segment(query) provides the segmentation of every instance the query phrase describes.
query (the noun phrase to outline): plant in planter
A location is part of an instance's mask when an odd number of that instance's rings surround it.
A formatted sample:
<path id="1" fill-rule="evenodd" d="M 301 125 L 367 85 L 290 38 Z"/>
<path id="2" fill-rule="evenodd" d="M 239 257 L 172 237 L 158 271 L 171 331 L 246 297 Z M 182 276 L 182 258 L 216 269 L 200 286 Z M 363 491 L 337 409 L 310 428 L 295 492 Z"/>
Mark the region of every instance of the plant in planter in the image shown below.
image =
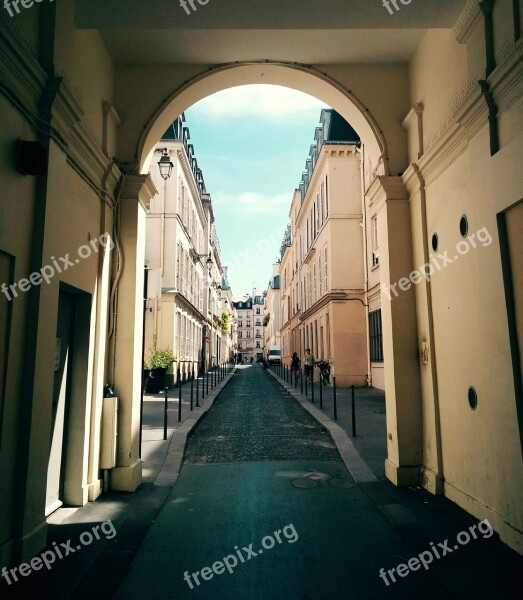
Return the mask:
<path id="1" fill-rule="evenodd" d="M 222 334 L 227 334 L 229 330 L 230 320 L 230 316 L 227 312 L 223 311 L 221 314 L 221 330 Z"/>
<path id="2" fill-rule="evenodd" d="M 158 349 L 154 351 L 149 349 L 144 358 L 145 392 L 153 394 L 158 393 L 162 390 L 167 370 L 169 367 L 176 359 L 173 353 L 170 349 Z"/>

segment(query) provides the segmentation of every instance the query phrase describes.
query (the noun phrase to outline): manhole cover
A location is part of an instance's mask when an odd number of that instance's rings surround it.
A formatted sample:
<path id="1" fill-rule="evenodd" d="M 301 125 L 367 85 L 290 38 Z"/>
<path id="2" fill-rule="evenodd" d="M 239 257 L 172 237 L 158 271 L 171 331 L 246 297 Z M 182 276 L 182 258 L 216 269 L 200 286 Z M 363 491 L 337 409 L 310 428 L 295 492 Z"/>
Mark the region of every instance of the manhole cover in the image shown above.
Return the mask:
<path id="1" fill-rule="evenodd" d="M 309 478 L 301 478 L 293 480 L 293 485 L 298 488 L 312 488 L 317 486 L 317 481 L 314 480 Z"/>
<path id="2" fill-rule="evenodd" d="M 329 482 L 330 485 L 337 488 L 350 488 L 354 486 L 354 484 L 350 481 L 346 479 L 331 479 Z"/>

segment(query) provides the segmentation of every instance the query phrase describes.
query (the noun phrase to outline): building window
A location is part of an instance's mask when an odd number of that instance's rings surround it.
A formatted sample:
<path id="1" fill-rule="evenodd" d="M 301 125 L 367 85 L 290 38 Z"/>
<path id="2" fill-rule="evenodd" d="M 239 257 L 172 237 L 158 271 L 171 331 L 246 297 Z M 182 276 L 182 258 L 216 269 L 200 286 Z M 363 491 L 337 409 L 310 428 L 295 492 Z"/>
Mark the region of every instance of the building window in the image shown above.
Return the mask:
<path id="1" fill-rule="evenodd" d="M 260 312 L 260 308 L 257 308 L 256 310 L 256 314 L 258 315 L 262 314 Z"/>
<path id="2" fill-rule="evenodd" d="M 374 215 L 371 220 L 371 236 L 372 250 L 376 250 L 378 247 L 378 224 L 377 215 Z"/>
<path id="3" fill-rule="evenodd" d="M 328 287 L 328 249 L 326 245 L 324 248 L 324 293 L 328 293 L 329 288 Z"/>
<path id="4" fill-rule="evenodd" d="M 324 207 L 325 200 L 324 187 L 324 183 L 322 183 L 321 186 L 321 223 L 323 224 L 325 217 L 325 205 Z"/>
<path id="5" fill-rule="evenodd" d="M 325 214 L 326 218 L 328 217 L 329 213 L 329 194 L 328 181 L 328 177 L 326 174 L 325 181 L 325 194 L 326 202 L 325 206 L 326 206 Z"/>
<path id="6" fill-rule="evenodd" d="M 369 314 L 369 324 L 370 346 L 370 354 L 372 362 L 384 362 L 383 353 L 382 330 L 381 309 L 379 309 Z"/>

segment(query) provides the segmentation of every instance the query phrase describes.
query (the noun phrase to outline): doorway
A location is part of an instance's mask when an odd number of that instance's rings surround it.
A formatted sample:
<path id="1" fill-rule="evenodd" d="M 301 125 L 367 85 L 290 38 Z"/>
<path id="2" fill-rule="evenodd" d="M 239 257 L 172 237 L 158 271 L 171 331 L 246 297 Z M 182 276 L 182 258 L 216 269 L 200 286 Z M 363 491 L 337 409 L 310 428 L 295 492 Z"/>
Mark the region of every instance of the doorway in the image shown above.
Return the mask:
<path id="1" fill-rule="evenodd" d="M 83 440 L 76 440 L 72 434 L 70 424 L 76 412 L 85 411 L 87 388 L 87 366 L 90 320 L 90 295 L 68 287 L 62 286 L 59 293 L 56 335 L 54 343 L 54 378 L 51 427 L 50 432 L 51 439 L 48 466 L 45 515 L 47 516 L 65 504 L 79 504 L 73 498 L 77 497 L 75 490 L 76 482 L 82 487 L 82 473 L 77 473 L 75 446 Z"/>

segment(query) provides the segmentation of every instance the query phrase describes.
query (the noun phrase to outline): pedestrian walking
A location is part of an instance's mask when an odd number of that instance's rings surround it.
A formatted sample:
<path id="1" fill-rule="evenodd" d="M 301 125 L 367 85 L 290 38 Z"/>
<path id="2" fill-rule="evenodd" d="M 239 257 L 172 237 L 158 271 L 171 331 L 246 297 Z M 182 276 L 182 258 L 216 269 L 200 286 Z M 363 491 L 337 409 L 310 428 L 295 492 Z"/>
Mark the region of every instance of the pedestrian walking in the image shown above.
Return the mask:
<path id="1" fill-rule="evenodd" d="M 304 358 L 305 372 L 306 378 L 311 384 L 313 380 L 313 369 L 315 361 L 314 357 L 312 354 L 310 349 L 306 349 Z"/>
<path id="2" fill-rule="evenodd" d="M 297 381 L 299 377 L 300 373 L 301 360 L 296 352 L 294 352 L 292 356 L 291 363 L 291 371 L 294 375 L 294 380 Z"/>

